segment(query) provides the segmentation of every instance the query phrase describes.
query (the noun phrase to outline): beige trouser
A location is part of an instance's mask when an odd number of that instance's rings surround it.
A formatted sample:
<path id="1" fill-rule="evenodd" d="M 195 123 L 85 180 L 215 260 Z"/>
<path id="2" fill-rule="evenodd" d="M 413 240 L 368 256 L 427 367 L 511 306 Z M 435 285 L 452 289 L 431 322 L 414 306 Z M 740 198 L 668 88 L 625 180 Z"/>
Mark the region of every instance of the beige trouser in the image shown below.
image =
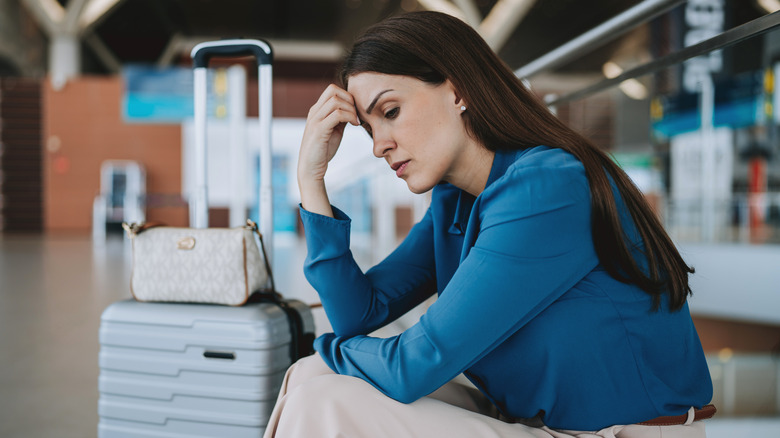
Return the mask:
<path id="1" fill-rule="evenodd" d="M 357 378 L 335 374 L 317 354 L 300 360 L 289 369 L 283 382 L 280 394 L 265 433 L 264 438 L 314 438 L 318 437 L 335 438 L 430 438 L 434 437 L 465 438 L 485 437 L 494 438 L 597 438 L 705 438 L 704 424 L 700 421 L 689 425 L 669 426 L 612 426 L 596 432 L 564 431 L 550 429 L 546 427 L 537 428 L 499 420 L 486 398 L 475 389 L 453 382 L 449 383 L 429 396 L 408 404 L 398 402 L 386 396 L 365 381 Z"/>

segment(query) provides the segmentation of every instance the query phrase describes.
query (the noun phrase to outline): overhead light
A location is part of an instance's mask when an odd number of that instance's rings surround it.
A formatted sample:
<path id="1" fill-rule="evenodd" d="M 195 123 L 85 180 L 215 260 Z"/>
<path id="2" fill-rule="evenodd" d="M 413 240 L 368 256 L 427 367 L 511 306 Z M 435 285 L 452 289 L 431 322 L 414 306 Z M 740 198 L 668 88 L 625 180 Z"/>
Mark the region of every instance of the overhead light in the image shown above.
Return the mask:
<path id="1" fill-rule="evenodd" d="M 612 61 L 607 61 L 602 67 L 603 74 L 610 79 L 618 76 L 624 72 L 622 68 Z"/>
<path id="2" fill-rule="evenodd" d="M 630 79 L 623 82 L 618 87 L 629 97 L 636 100 L 642 100 L 647 99 L 648 95 L 647 89 L 642 83 L 635 79 Z"/>
<path id="3" fill-rule="evenodd" d="M 622 92 L 630 98 L 637 100 L 646 100 L 649 94 L 646 87 L 642 83 L 635 79 L 628 79 L 620 83 L 619 86 Z M 623 69 L 618 65 L 612 61 L 607 61 L 602 67 L 603 74 L 608 78 L 611 79 L 616 77 L 623 73 Z"/>
<path id="4" fill-rule="evenodd" d="M 756 0 L 759 6 L 763 8 L 767 13 L 773 13 L 780 10 L 780 0 Z"/>

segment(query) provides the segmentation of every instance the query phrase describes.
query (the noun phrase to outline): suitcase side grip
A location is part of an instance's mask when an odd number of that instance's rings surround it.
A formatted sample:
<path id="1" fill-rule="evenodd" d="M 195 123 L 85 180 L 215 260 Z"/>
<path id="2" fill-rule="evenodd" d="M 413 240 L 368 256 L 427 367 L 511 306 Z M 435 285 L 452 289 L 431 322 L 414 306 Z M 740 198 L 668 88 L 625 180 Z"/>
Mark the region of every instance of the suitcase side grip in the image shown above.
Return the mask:
<path id="1" fill-rule="evenodd" d="M 214 359 L 231 360 L 235 360 L 235 353 L 231 352 L 217 351 L 210 351 L 206 350 L 202 355 L 206 358 Z"/>
<path id="2" fill-rule="evenodd" d="M 192 50 L 193 68 L 206 68 L 211 57 L 229 57 L 252 56 L 256 58 L 258 65 L 270 65 L 272 62 L 272 53 L 269 45 L 263 41 L 257 40 L 228 40 L 209 43 L 201 43 Z"/>

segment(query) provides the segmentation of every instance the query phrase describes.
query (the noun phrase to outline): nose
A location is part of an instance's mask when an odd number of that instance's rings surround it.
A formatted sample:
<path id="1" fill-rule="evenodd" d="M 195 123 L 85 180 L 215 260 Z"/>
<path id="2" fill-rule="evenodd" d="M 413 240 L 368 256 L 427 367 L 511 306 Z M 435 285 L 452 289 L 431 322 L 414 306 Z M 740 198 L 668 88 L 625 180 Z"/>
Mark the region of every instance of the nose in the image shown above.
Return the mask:
<path id="1" fill-rule="evenodd" d="M 396 145 L 390 136 L 385 133 L 375 131 L 373 137 L 373 152 L 376 157 L 381 158 L 383 157 L 392 150 L 395 149 Z"/>

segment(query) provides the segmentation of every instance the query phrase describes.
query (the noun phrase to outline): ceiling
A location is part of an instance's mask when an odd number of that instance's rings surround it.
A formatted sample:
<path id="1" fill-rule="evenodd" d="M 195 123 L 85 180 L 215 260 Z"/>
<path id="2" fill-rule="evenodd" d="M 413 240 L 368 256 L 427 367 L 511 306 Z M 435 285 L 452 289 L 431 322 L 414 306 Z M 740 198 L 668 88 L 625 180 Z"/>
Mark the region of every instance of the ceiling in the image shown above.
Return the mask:
<path id="1" fill-rule="evenodd" d="M 194 43 L 206 39 L 241 37 L 263 38 L 279 44 L 295 43 L 297 48 L 309 48 L 300 53 L 295 61 L 314 61 L 334 65 L 339 55 L 363 29 L 385 17 L 434 5 L 470 3 L 482 19 L 488 15 L 498 0 L 304 0 L 106 0 L 114 5 L 89 28 L 90 35 L 97 38 L 117 64 L 134 63 L 155 63 L 160 64 L 186 62 L 187 54 Z M 498 51 L 510 67 L 518 68 L 616 15 L 638 4 L 641 0 L 511 0 L 504 3 L 528 3 L 530 7 Z M 578 72 L 600 71 L 602 64 L 617 54 L 642 57 L 647 49 L 648 33 L 645 28 L 630 33 L 626 36 L 570 63 L 562 70 Z M 763 15 L 753 1 L 726 0 L 733 26 Z M 110 67 L 93 44 L 83 51 L 85 73 L 102 73 L 110 71 Z M 64 8 L 76 3 L 84 4 L 88 0 L 22 0 L 29 4 L 36 2 L 56 2 Z M 314 72 L 318 69 L 305 69 Z"/>
<path id="2" fill-rule="evenodd" d="M 424 8 L 414 1 L 390 0 L 317 0 L 257 1 L 235 0 L 129 0 L 123 2 L 95 28 L 95 32 L 122 62 L 156 62 L 164 52 L 173 35 L 196 38 L 259 37 L 274 40 L 326 41 L 338 43 L 342 47 L 348 47 L 361 30 L 386 17 L 410 10 Z M 638 0 L 599 0 L 595 3 L 578 0 L 535 1 L 500 52 L 503 59 L 512 67 L 520 66 L 638 3 Z M 497 0 L 476 0 L 475 3 L 483 17 L 489 13 Z"/>

